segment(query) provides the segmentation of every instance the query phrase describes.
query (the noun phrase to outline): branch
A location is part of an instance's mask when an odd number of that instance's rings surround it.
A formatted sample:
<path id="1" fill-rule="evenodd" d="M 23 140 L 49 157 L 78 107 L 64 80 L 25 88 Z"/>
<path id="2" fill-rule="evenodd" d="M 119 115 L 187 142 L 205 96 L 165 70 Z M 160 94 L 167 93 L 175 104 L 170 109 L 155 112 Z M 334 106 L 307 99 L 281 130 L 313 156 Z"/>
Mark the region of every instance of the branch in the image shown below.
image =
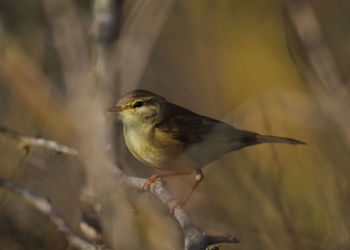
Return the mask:
<path id="1" fill-rule="evenodd" d="M 215 249 L 212 247 L 222 243 L 239 243 L 239 236 L 230 235 L 226 234 L 227 235 L 215 236 L 207 235 L 194 224 L 189 217 L 183 208 L 175 205 L 179 203 L 169 191 L 166 186 L 164 181 L 162 179 L 158 179 L 158 180 L 151 184 L 150 191 L 152 193 L 166 206 L 167 206 L 170 211 L 174 211 L 173 215 L 180 226 L 184 234 L 184 242 L 185 250 L 206 250 Z M 127 185 L 144 191 L 144 185 L 147 180 L 146 178 L 133 177 L 125 175 L 118 167 L 114 167 L 116 176 L 121 180 Z"/>
<path id="2" fill-rule="evenodd" d="M 32 146 L 42 147 L 55 152 L 70 155 L 77 155 L 77 150 L 50 140 L 45 139 L 26 136 L 23 135 L 19 133 L 0 124 L 0 133 L 1 133 L 11 138 L 19 141 L 19 145 L 21 149 L 26 149 Z"/>
<path id="3" fill-rule="evenodd" d="M 79 249 L 84 250 L 102 250 L 102 249 L 106 250 L 108 249 L 101 245 L 94 245 L 75 234 L 61 217 L 57 213 L 52 206 L 50 202 L 46 199 L 11 181 L 7 179 L 0 177 L 0 187 L 8 190 L 13 192 L 22 197 L 24 201 L 31 205 L 40 212 L 45 215 L 48 216 L 51 222 L 60 232 L 64 233 L 69 243 L 73 246 Z"/>

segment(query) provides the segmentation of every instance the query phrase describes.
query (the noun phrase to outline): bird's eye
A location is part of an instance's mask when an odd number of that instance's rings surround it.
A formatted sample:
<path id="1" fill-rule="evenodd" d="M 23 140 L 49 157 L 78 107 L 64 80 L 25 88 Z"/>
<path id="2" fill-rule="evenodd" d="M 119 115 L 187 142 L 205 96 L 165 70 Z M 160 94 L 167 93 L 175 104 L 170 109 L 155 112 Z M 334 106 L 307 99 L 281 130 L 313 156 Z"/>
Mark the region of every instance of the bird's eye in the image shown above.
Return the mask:
<path id="1" fill-rule="evenodd" d="M 139 101 L 138 101 L 134 103 L 132 107 L 135 108 L 137 108 L 143 106 L 143 102 Z"/>

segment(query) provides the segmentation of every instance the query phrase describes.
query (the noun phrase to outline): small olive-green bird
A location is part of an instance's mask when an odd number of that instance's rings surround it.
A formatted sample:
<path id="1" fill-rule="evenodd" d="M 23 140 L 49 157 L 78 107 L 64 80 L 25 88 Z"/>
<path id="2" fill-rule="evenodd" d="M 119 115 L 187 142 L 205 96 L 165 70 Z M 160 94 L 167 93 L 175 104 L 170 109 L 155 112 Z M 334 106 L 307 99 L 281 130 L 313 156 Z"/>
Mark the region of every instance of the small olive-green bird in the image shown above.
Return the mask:
<path id="1" fill-rule="evenodd" d="M 124 138 L 127 146 L 133 156 L 143 163 L 151 167 L 169 171 L 169 174 L 155 175 L 149 178 L 144 187 L 149 188 L 150 184 L 158 178 L 178 175 L 182 175 L 196 173 L 196 182 L 191 191 L 185 200 L 186 202 L 203 177 L 201 168 L 212 161 L 217 160 L 225 154 L 245 147 L 263 143 L 273 143 L 306 144 L 303 142 L 289 138 L 266 135 L 261 135 L 257 133 L 238 129 L 226 123 L 201 115 L 169 102 L 163 97 L 149 91 L 136 89 L 123 96 L 115 105 L 107 110 L 111 112 L 119 112 L 123 125 Z"/>

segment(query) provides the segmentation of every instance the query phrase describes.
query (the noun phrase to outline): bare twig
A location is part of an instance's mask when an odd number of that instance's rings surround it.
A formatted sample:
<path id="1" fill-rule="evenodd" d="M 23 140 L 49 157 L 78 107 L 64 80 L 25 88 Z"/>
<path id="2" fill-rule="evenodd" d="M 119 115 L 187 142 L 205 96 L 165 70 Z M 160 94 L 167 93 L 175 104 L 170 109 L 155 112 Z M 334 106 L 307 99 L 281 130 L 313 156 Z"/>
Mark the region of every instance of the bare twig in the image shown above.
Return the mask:
<path id="1" fill-rule="evenodd" d="M 73 246 L 79 249 L 84 250 L 98 250 L 107 249 L 105 246 L 95 245 L 83 239 L 73 232 L 63 219 L 59 216 L 52 206 L 50 202 L 46 199 L 11 181 L 7 179 L 0 177 L 0 187 L 4 188 L 17 194 L 21 196 L 24 200 L 35 208 L 44 215 L 48 216 L 51 222 L 60 232 L 64 233 L 69 243 Z"/>
<path id="2" fill-rule="evenodd" d="M 213 249 L 212 247 L 215 245 L 225 243 L 239 243 L 239 236 L 230 235 L 226 234 L 227 235 L 215 236 L 207 235 L 194 224 L 189 217 L 183 208 L 179 206 L 175 206 L 179 203 L 178 202 L 169 191 L 166 186 L 162 179 L 158 179 L 156 182 L 152 183 L 150 188 L 150 192 L 154 194 L 164 205 L 168 207 L 169 211 L 173 211 L 173 215 L 180 226 L 184 234 L 184 245 L 186 250 L 200 250 Z M 144 185 L 147 179 L 143 178 L 127 176 L 118 168 L 114 166 L 116 176 L 129 186 L 142 190 L 144 190 Z"/>
<path id="3" fill-rule="evenodd" d="M 26 136 L 19 133 L 2 125 L 0 125 L 0 133 L 1 133 L 11 138 L 15 139 L 19 141 L 19 145 L 21 149 L 28 150 L 29 147 L 33 146 L 46 148 L 46 149 L 54 151 L 57 153 L 60 153 L 70 155 L 77 155 L 77 150 L 74 149 L 64 145 L 58 143 L 54 141 L 45 139 Z"/>

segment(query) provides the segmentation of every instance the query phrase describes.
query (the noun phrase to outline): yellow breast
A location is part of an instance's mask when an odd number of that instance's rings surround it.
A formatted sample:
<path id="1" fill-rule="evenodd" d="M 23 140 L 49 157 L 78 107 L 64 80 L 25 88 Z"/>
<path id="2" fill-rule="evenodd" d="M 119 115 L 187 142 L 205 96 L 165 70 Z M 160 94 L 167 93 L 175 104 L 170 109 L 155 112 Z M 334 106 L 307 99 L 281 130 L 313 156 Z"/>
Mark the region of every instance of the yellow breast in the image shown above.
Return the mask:
<path id="1" fill-rule="evenodd" d="M 145 129 L 147 128 L 140 129 L 124 127 L 124 136 L 126 144 L 132 154 L 136 158 L 140 161 L 147 165 L 158 168 L 169 168 L 171 161 L 181 155 L 183 149 L 181 144 L 164 133 L 152 128 Z"/>

